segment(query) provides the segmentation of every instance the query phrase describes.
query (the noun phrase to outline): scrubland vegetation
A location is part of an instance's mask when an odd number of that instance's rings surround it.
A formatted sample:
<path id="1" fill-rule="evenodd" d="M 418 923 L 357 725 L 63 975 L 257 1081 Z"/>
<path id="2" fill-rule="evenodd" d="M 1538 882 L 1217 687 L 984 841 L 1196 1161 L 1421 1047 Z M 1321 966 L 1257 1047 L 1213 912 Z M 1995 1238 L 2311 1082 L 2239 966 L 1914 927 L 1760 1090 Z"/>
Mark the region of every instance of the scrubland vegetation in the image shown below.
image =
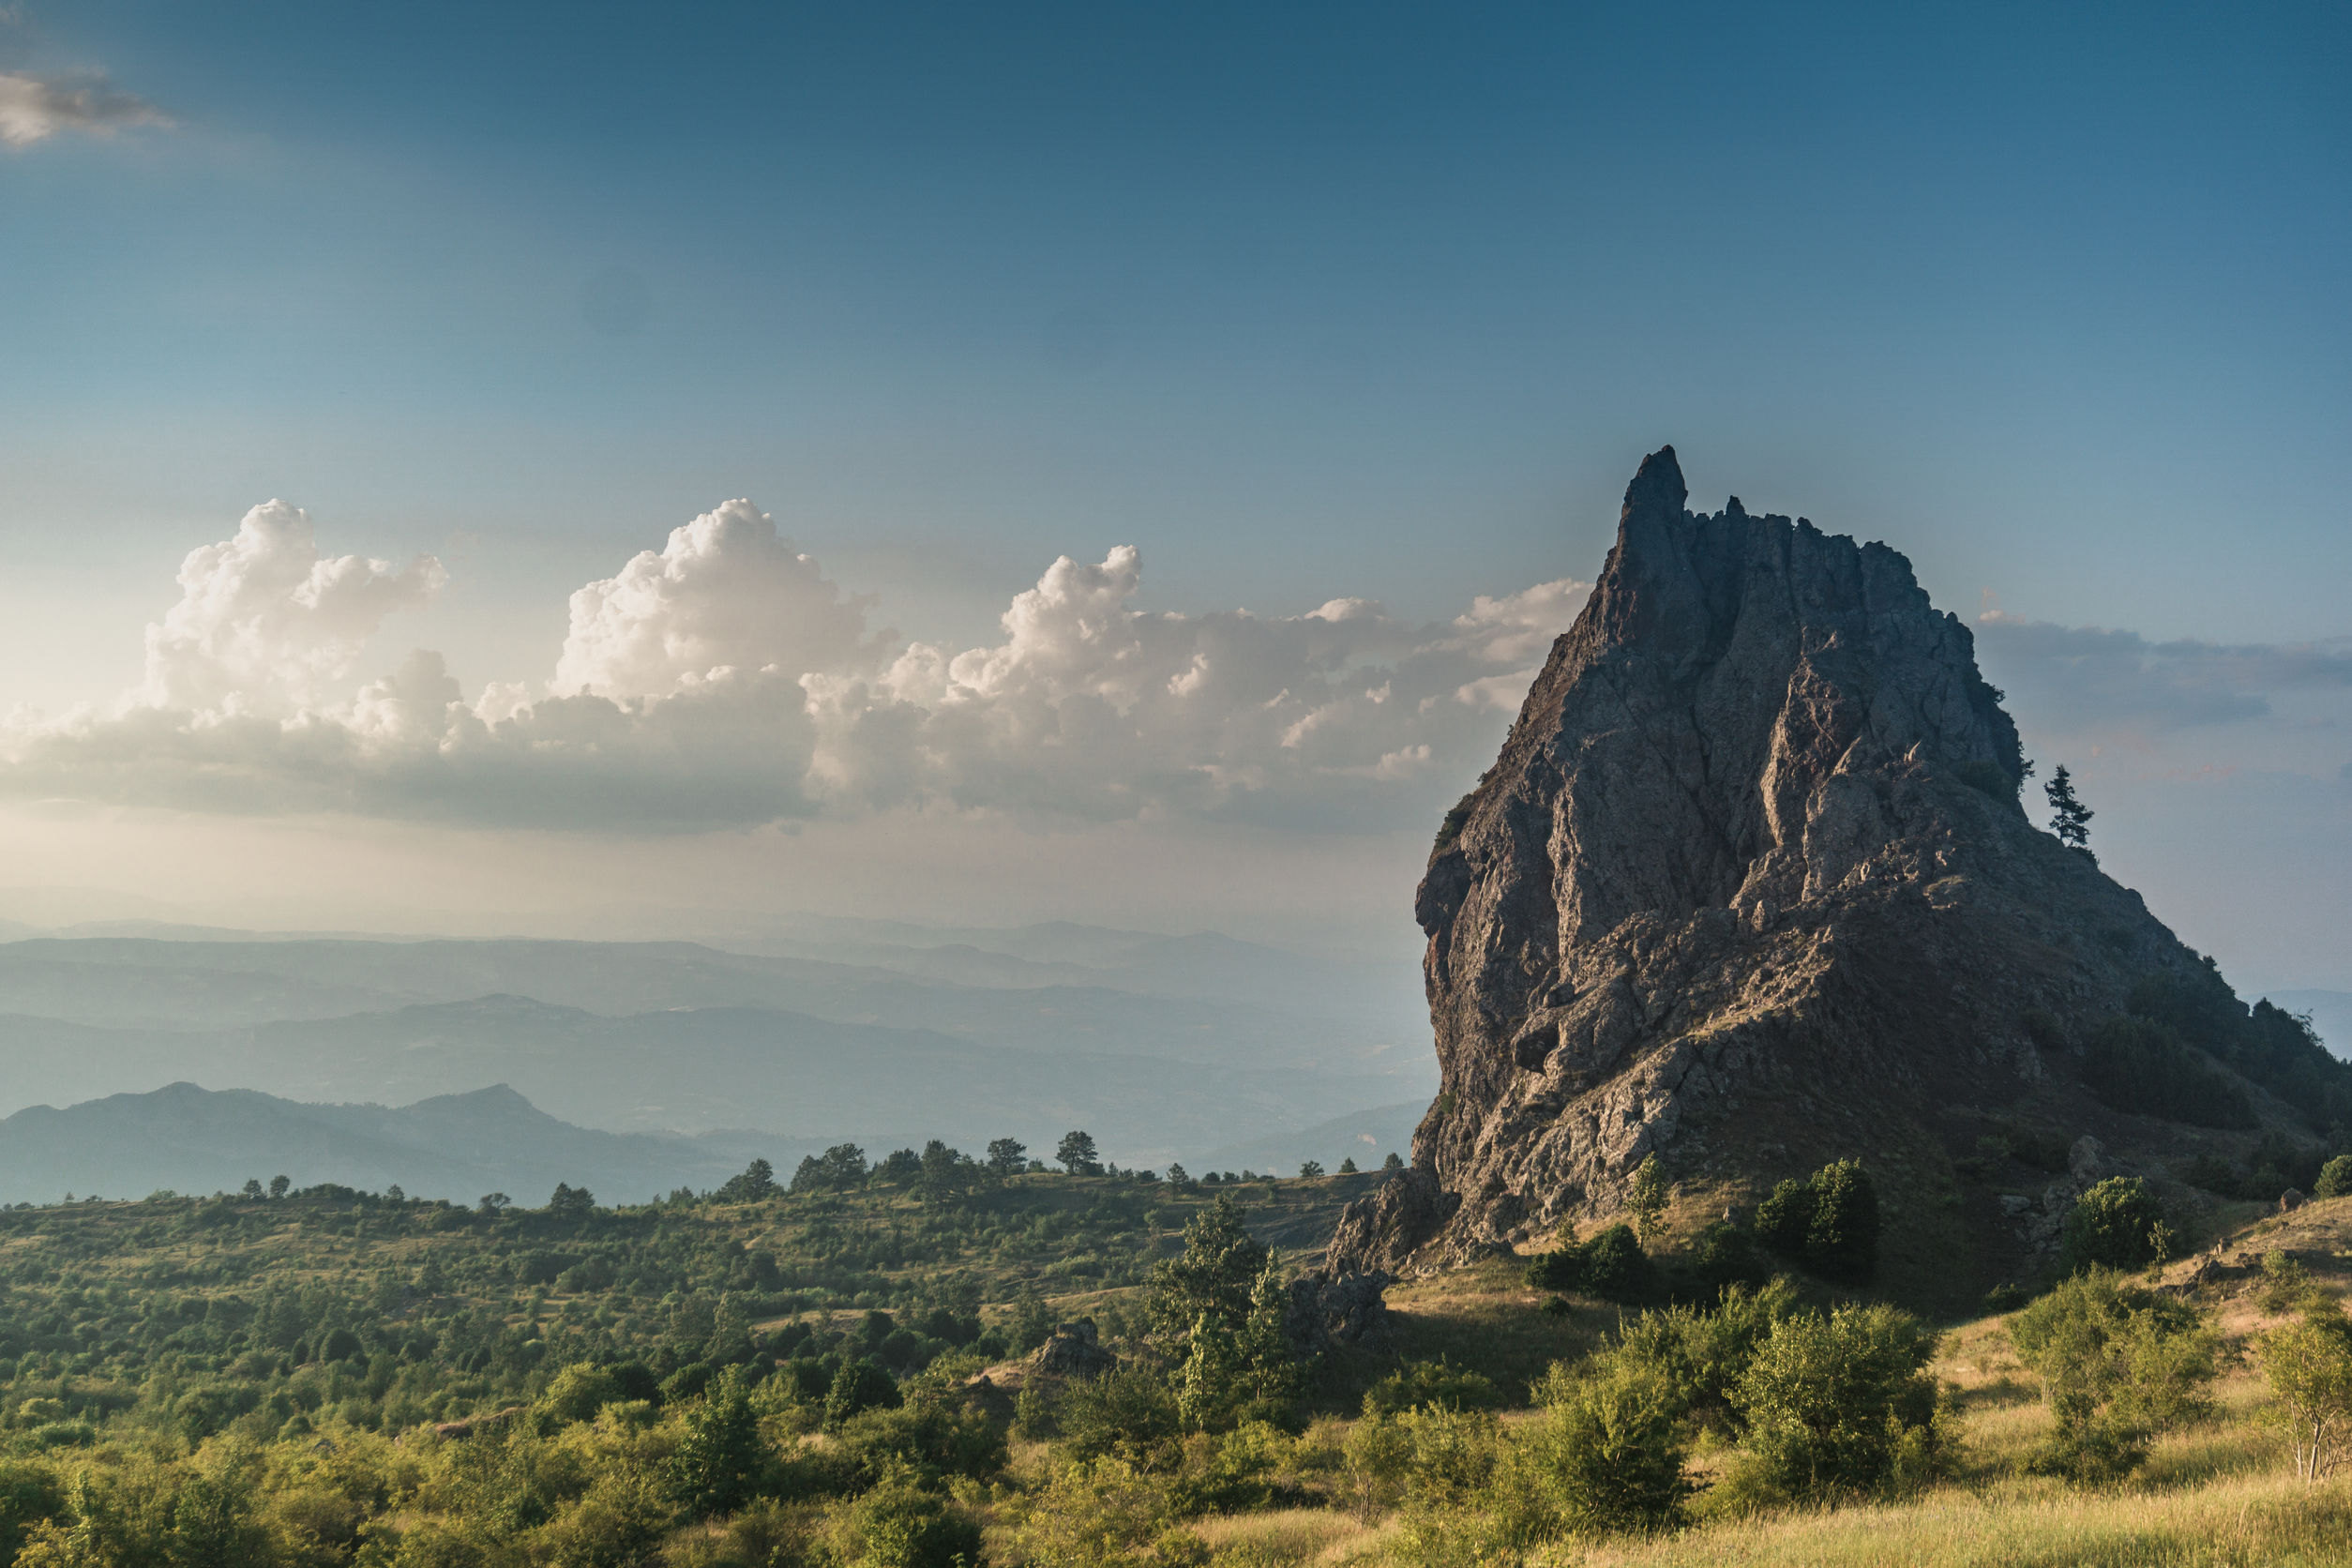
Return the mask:
<path id="1" fill-rule="evenodd" d="M 2127 1182 L 2093 1187 L 2069 1234 L 2071 1274 L 2017 1311 L 1939 1329 L 1866 1293 L 1878 1222 L 1866 1171 L 1844 1162 L 1774 1192 L 1749 1229 L 1720 1226 L 1670 1245 L 1656 1205 L 1637 1205 L 1634 1225 L 1393 1289 L 1389 1346 L 1305 1345 L 1275 1235 L 1309 1244 L 1379 1175 L 1199 1184 L 1101 1168 L 1084 1148 L 1048 1174 L 1004 1147 L 977 1163 L 937 1149 L 872 1166 L 846 1148 L 804 1168 L 788 1192 L 758 1167 L 719 1192 L 615 1211 L 569 1187 L 537 1209 L 490 1199 L 468 1209 L 332 1189 L 0 1212 L 0 1560 L 33 1565 L 367 1564 L 369 1568 L 1084 1565 L 1988 1562 L 2209 1563 L 2341 1560 L 2352 1509 L 2339 1462 L 2352 1437 L 2352 1322 L 2338 1301 L 2352 1242 L 2352 1205 L 2325 1200 L 2264 1225 L 2240 1270 L 2202 1258 L 2162 1266 L 2147 1195 Z M 1024 1356 L 1081 1314 L 1115 1357 L 1049 1377 Z"/>

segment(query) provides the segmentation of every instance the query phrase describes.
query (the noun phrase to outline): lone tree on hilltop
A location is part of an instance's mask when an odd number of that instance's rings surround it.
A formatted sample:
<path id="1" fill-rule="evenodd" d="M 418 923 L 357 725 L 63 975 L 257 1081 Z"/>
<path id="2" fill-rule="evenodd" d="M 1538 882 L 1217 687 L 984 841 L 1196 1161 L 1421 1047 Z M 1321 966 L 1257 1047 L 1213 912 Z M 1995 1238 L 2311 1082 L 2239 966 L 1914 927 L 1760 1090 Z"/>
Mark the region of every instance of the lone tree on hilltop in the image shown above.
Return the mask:
<path id="1" fill-rule="evenodd" d="M 1001 1138 L 991 1140 L 987 1147 L 987 1165 L 993 1173 L 1003 1178 L 1023 1173 L 1027 1168 L 1027 1147 L 1013 1138 Z"/>
<path id="2" fill-rule="evenodd" d="M 2075 793 L 2068 768 L 2060 763 L 2043 789 L 2053 811 L 2049 828 L 2063 845 L 2088 854 L 2088 823 L 2095 814 Z"/>
<path id="3" fill-rule="evenodd" d="M 588 1189 L 559 1182 L 553 1191 L 547 1207 L 550 1214 L 560 1217 L 583 1217 L 593 1213 L 595 1206 L 593 1195 Z"/>
<path id="4" fill-rule="evenodd" d="M 283 1199 L 292 1185 L 290 1178 L 282 1173 L 271 1179 L 268 1188 L 269 1196 L 273 1199 Z"/>
<path id="5" fill-rule="evenodd" d="M 1074 1130 L 1064 1135 L 1058 1145 L 1055 1157 L 1070 1175 L 1099 1174 L 1101 1170 L 1095 1141 L 1091 1135 L 1081 1130 Z"/>

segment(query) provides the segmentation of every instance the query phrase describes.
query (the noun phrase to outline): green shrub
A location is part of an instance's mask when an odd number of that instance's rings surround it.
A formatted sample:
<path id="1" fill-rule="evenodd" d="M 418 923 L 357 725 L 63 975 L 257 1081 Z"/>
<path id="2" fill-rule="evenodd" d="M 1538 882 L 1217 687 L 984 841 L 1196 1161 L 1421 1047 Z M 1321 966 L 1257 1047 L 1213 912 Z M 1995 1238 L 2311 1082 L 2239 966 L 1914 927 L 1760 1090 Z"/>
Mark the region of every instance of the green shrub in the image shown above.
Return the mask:
<path id="1" fill-rule="evenodd" d="M 701 1395 L 711 1380 L 714 1370 L 707 1362 L 697 1361 L 681 1367 L 659 1384 L 662 1400 L 667 1403 L 684 1402 Z"/>
<path id="2" fill-rule="evenodd" d="M 1772 1277 L 1772 1272 L 1749 1231 L 1723 1220 L 1709 1225 L 1699 1235 L 1693 1258 L 1692 1271 L 1704 1292 L 1718 1292 L 1729 1286 L 1761 1287 Z"/>
<path id="3" fill-rule="evenodd" d="M 1813 1500 L 1877 1491 L 1931 1476 L 1943 1465 L 1948 1445 L 1939 1428 L 1936 1382 L 1926 1370 L 1937 1337 L 1907 1314 L 1881 1304 L 1789 1315 L 1773 1323 L 1730 1396 L 1745 1425 L 1754 1489 L 1790 1499 Z"/>
<path id="4" fill-rule="evenodd" d="M 620 1398 L 618 1384 L 610 1372 L 591 1363 L 569 1364 L 558 1372 L 534 1408 L 535 1425 L 545 1433 L 567 1425 L 592 1420 L 604 1406 Z"/>
<path id="5" fill-rule="evenodd" d="M 1367 1521 L 1379 1511 L 1397 1501 L 1411 1455 L 1410 1439 L 1393 1412 L 1377 1408 L 1367 1395 L 1364 1414 L 1348 1432 L 1343 1448 L 1343 1473 L 1349 1498 L 1361 1518 Z"/>
<path id="6" fill-rule="evenodd" d="M 2064 1226 L 2064 1256 L 2070 1271 L 2088 1268 L 2134 1269 L 2152 1260 L 2160 1244 L 2156 1229 L 2164 1223 L 2163 1211 L 2139 1177 L 2114 1177 L 2103 1180 L 2080 1195 Z"/>
<path id="7" fill-rule="evenodd" d="M 1480 1503 L 1494 1474 L 1501 1445 L 1500 1425 L 1494 1412 L 1452 1410 L 1426 1405 L 1405 1412 L 1395 1419 L 1410 1451 L 1404 1476 L 1404 1505 L 1422 1513 L 1457 1512 Z"/>
<path id="8" fill-rule="evenodd" d="M 2298 1479 L 2312 1484 L 2339 1463 L 2347 1427 L 2352 1427 L 2352 1323 L 2339 1306 L 2322 1297 L 2308 1300 L 2300 1319 L 2263 1335 L 2257 1342 L 2256 1354 L 2278 1402 L 2277 1424 L 2289 1438 Z"/>
<path id="9" fill-rule="evenodd" d="M 1048 1440 L 1061 1435 L 1058 1418 L 1058 1402 L 1052 1391 L 1042 1382 L 1033 1380 L 1025 1383 L 1016 1395 L 1012 1425 L 1014 1434 L 1028 1441 Z"/>
<path id="10" fill-rule="evenodd" d="M 1604 1299 L 1630 1303 L 1651 1299 L 1658 1293 L 1659 1275 L 1630 1226 L 1620 1222 L 1583 1243 L 1572 1243 L 1530 1259 L 1525 1277 L 1538 1289 L 1578 1291 Z"/>
<path id="11" fill-rule="evenodd" d="M 2037 1469 L 2086 1482 L 2105 1482 L 2129 1473 L 2144 1458 L 2148 1438 L 2194 1418 L 2208 1409 L 2206 1395 L 2217 1371 L 2220 1342 L 2187 1304 L 2125 1284 L 2113 1271 L 2093 1269 L 2068 1278 L 2017 1315 L 2009 1331 L 2020 1358 L 2041 1380 L 2054 1431 L 2033 1461 Z"/>
<path id="12" fill-rule="evenodd" d="M 22 1460 L 0 1460 L 0 1561 L 14 1562 L 28 1533 L 40 1522 L 56 1516 L 65 1505 L 64 1492 L 56 1474 L 49 1465 Z"/>
<path id="13" fill-rule="evenodd" d="M 1172 1493 L 1178 1510 L 1189 1514 L 1234 1514 L 1262 1510 L 1272 1505 L 1284 1489 L 1278 1476 L 1292 1455 L 1292 1445 L 1288 1434 L 1266 1421 L 1250 1420 L 1221 1435 L 1199 1440 L 1205 1462 L 1193 1470 Z"/>
<path id="14" fill-rule="evenodd" d="M 670 1458 L 671 1482 L 680 1505 L 695 1517 L 731 1513 L 760 1492 L 770 1469 L 768 1451 L 760 1434 L 758 1414 L 751 1409 L 747 1381 L 741 1367 L 730 1367 L 712 1383 L 702 1400 L 686 1411 L 684 1433 Z"/>
<path id="15" fill-rule="evenodd" d="M 1532 1458 L 1563 1524 L 1583 1533 L 1611 1533 L 1656 1529 L 1675 1522 L 1691 1489 L 1683 1475 L 1688 1444 L 1680 1417 L 1684 1401 L 1667 1376 L 1635 1360 L 1605 1359 L 1576 1376 L 1556 1365 L 1541 1393 L 1545 1416 L 1529 1440 Z"/>
<path id="16" fill-rule="evenodd" d="M 1460 1410 L 1500 1409 L 1504 1401 L 1492 1380 L 1473 1371 L 1453 1367 L 1445 1358 L 1410 1362 L 1371 1387 L 1364 1396 L 1364 1412 L 1393 1414 L 1421 1407 L 1435 1407 Z"/>
<path id="17" fill-rule="evenodd" d="M 2339 1154 L 2328 1159 L 2313 1187 L 2313 1194 L 2315 1198 L 2326 1199 L 2352 1196 L 2352 1154 Z"/>
<path id="18" fill-rule="evenodd" d="M 976 1568 L 981 1560 L 981 1533 L 979 1528 L 955 1512 L 943 1498 L 924 1489 L 910 1471 L 892 1472 L 842 1511 L 837 1522 L 834 1543 L 846 1568 Z"/>
<path id="19" fill-rule="evenodd" d="M 2307 1270 L 2283 1251 L 2274 1250 L 2265 1253 L 2261 1260 L 2261 1277 L 2256 1294 L 2259 1304 L 2268 1312 L 2280 1315 L 2295 1309 L 2315 1294 L 2315 1289 Z"/>
<path id="20" fill-rule="evenodd" d="M 1111 1459 L 1064 1466 L 1018 1511 L 1014 1540 L 1018 1560 L 1030 1568 L 1203 1568 L 1211 1554 L 1200 1537 L 1184 1529 L 1168 1479 L 1145 1474 Z"/>
<path id="21" fill-rule="evenodd" d="M 1790 1178 L 1782 1180 L 1757 1206 L 1755 1220 L 1755 1236 L 1764 1246 L 1785 1258 L 1801 1258 L 1813 1223 L 1815 1201 L 1810 1182 Z"/>
<path id="22" fill-rule="evenodd" d="M 1843 1158 L 1820 1168 L 1804 1182 L 1785 1178 L 1756 1208 L 1756 1236 L 1767 1248 L 1803 1265 L 1822 1277 L 1847 1283 L 1865 1283 L 1875 1272 L 1880 1223 L 1876 1188 L 1860 1161 Z"/>
<path id="23" fill-rule="evenodd" d="M 1738 1286 L 1726 1288 L 1711 1312 L 1679 1305 L 1644 1314 L 1621 1329 L 1618 1343 L 1603 1355 L 1614 1363 L 1658 1378 L 1669 1393 L 1676 1417 L 1724 1433 L 1736 1433 L 1739 1419 L 1731 1395 L 1774 1324 L 1796 1311 L 1797 1294 L 1787 1280 L 1778 1278 L 1759 1291 Z"/>
<path id="24" fill-rule="evenodd" d="M 952 1475 L 986 1481 L 1003 1470 L 1008 1453 L 1005 1432 L 976 1408 L 948 1397 L 917 1397 L 897 1408 L 868 1410 L 842 1425 L 835 1447 L 841 1456 L 854 1464 L 860 1485 L 902 1469 L 917 1473 L 927 1484 Z"/>
<path id="25" fill-rule="evenodd" d="M 852 1418 L 868 1410 L 896 1407 L 902 1400 L 898 1386 L 888 1371 L 869 1358 L 842 1363 L 825 1396 L 823 1418 L 826 1427 L 837 1429 Z"/>
<path id="26" fill-rule="evenodd" d="M 1814 1214 L 1805 1243 L 1804 1257 L 1809 1265 L 1825 1277 L 1854 1284 L 1868 1280 L 1875 1272 L 1880 1222 L 1876 1187 L 1859 1161 L 1845 1158 L 1823 1168 L 1810 1180 L 1815 1199 Z"/>
<path id="27" fill-rule="evenodd" d="M 1068 1457 L 1082 1462 L 1109 1457 L 1146 1473 L 1171 1470 L 1181 1461 L 1183 1423 L 1176 1398 L 1159 1378 L 1141 1368 L 1126 1367 L 1066 1387 L 1056 1411 Z"/>

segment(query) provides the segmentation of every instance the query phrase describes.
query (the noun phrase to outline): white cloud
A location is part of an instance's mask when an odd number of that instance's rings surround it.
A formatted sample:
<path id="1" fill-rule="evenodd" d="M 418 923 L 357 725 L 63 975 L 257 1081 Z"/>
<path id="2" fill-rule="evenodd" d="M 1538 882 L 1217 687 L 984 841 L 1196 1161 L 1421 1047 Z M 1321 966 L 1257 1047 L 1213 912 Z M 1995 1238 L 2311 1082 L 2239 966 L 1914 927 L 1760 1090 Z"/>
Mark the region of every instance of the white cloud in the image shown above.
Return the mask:
<path id="1" fill-rule="evenodd" d="M 748 500 L 733 500 L 672 531 L 662 551 L 641 551 L 615 577 L 590 583 L 570 596 L 570 629 L 554 675 L 557 691 L 623 697 L 667 693 L 723 671 L 830 671 L 872 663 L 880 649 L 866 637 L 864 600 L 846 599 L 822 574 L 814 558 L 798 552 Z"/>
<path id="2" fill-rule="evenodd" d="M 1191 616 L 1135 610 L 1143 567 L 1138 550 L 1122 546 L 1093 566 L 1062 558 L 1003 614 L 1003 641 L 951 656 L 917 643 L 876 681 L 807 680 L 818 725 L 817 790 L 842 809 L 907 799 L 1101 819 L 1168 814 L 1238 814 L 1354 823 L 1391 811 L 1409 818 L 1427 803 L 1381 787 L 1424 777 L 1442 792 L 1445 765 L 1472 775 L 1500 737 L 1489 705 L 1463 693 L 1469 682 L 1513 677 L 1494 665 L 1564 629 L 1587 586 L 1563 580 L 1497 601 L 1446 627 L 1409 626 L 1368 600 L 1337 599 L 1293 618 L 1225 611 Z"/>
<path id="3" fill-rule="evenodd" d="M 24 73 L 0 72 L 0 142 L 18 149 L 68 131 L 104 136 L 129 126 L 170 126 L 170 120 L 150 103 L 113 87 L 102 77 L 48 78 Z"/>
<path id="4" fill-rule="evenodd" d="M 146 674 L 139 699 L 146 706 L 201 711 L 283 713 L 315 702 L 331 684 L 346 674 L 361 647 L 393 611 L 424 606 L 447 580 L 436 559 L 421 555 L 404 568 L 354 555 L 322 558 L 308 513 L 275 499 L 246 513 L 234 538 L 190 551 L 177 574 L 183 597 L 146 631 Z"/>
<path id="5" fill-rule="evenodd" d="M 1060 558 L 1003 611 L 1000 641 L 957 652 L 867 629 L 865 600 L 845 596 L 749 503 L 737 501 L 705 514 L 571 598 L 571 626 L 546 688 L 495 683 L 470 703 L 438 654 L 415 653 L 395 672 L 337 696 L 359 648 L 393 610 L 422 603 L 443 580 L 439 565 L 319 558 L 306 516 L 279 503 L 253 509 L 232 540 L 190 553 L 180 601 L 150 633 L 147 682 L 117 713 L 14 729 L 0 790 L 237 811 L 326 811 L 550 826 L 676 829 L 912 809 L 1103 822 L 1237 816 L 1336 829 L 1417 822 L 1487 761 L 1545 646 L 1579 608 L 1587 585 L 1565 580 L 1476 603 L 1454 622 L 1414 626 L 1367 600 L 1338 597 L 1298 616 L 1139 611 L 1142 556 L 1123 545 L 1093 565 Z"/>

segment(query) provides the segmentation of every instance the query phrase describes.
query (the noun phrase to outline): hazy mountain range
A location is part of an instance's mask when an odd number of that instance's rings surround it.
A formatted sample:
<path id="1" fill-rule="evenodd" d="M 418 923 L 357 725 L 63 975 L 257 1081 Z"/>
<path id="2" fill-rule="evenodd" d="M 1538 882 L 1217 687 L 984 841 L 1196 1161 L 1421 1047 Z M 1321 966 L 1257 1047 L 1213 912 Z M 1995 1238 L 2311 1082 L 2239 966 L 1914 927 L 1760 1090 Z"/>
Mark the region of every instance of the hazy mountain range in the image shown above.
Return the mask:
<path id="1" fill-rule="evenodd" d="M 643 1201 L 681 1184 L 707 1190 L 760 1156 L 791 1168 L 811 1146 L 747 1135 L 676 1136 L 602 1132 L 573 1126 L 547 1115 L 505 1086 L 429 1099 L 407 1107 L 298 1104 L 253 1091 L 213 1091 L 177 1082 L 146 1093 L 113 1095 L 66 1108 L 30 1108 L 0 1121 L 0 1201 L 53 1201 L 68 1194 L 132 1199 L 160 1188 L 200 1193 L 237 1190 L 245 1182 L 286 1174 L 297 1188 L 328 1182 L 376 1192 L 399 1184 L 412 1196 L 472 1202 L 495 1190 L 531 1206 L 544 1203 L 558 1182 L 587 1187 L 603 1202 Z"/>
<path id="2" fill-rule="evenodd" d="M 760 1135 L 772 1146 L 945 1139 L 970 1149 L 1007 1135 L 1045 1149 L 1070 1127 L 1085 1127 L 1120 1164 L 1150 1165 L 1305 1132 L 1353 1108 L 1425 1104 L 1435 1081 L 1416 974 L 1281 952 L 1212 934 L 1168 937 L 1061 924 L 992 931 L 795 917 L 740 940 L 755 953 L 691 943 L 283 936 L 131 921 L 0 942 L 0 1112 L 143 1094 L 181 1081 L 317 1106 L 410 1106 L 504 1084 L 553 1122 L 612 1133 Z M 203 1186 L 195 1174 L 153 1184 Z M 137 1186 L 126 1174 L 100 1189 Z"/>

